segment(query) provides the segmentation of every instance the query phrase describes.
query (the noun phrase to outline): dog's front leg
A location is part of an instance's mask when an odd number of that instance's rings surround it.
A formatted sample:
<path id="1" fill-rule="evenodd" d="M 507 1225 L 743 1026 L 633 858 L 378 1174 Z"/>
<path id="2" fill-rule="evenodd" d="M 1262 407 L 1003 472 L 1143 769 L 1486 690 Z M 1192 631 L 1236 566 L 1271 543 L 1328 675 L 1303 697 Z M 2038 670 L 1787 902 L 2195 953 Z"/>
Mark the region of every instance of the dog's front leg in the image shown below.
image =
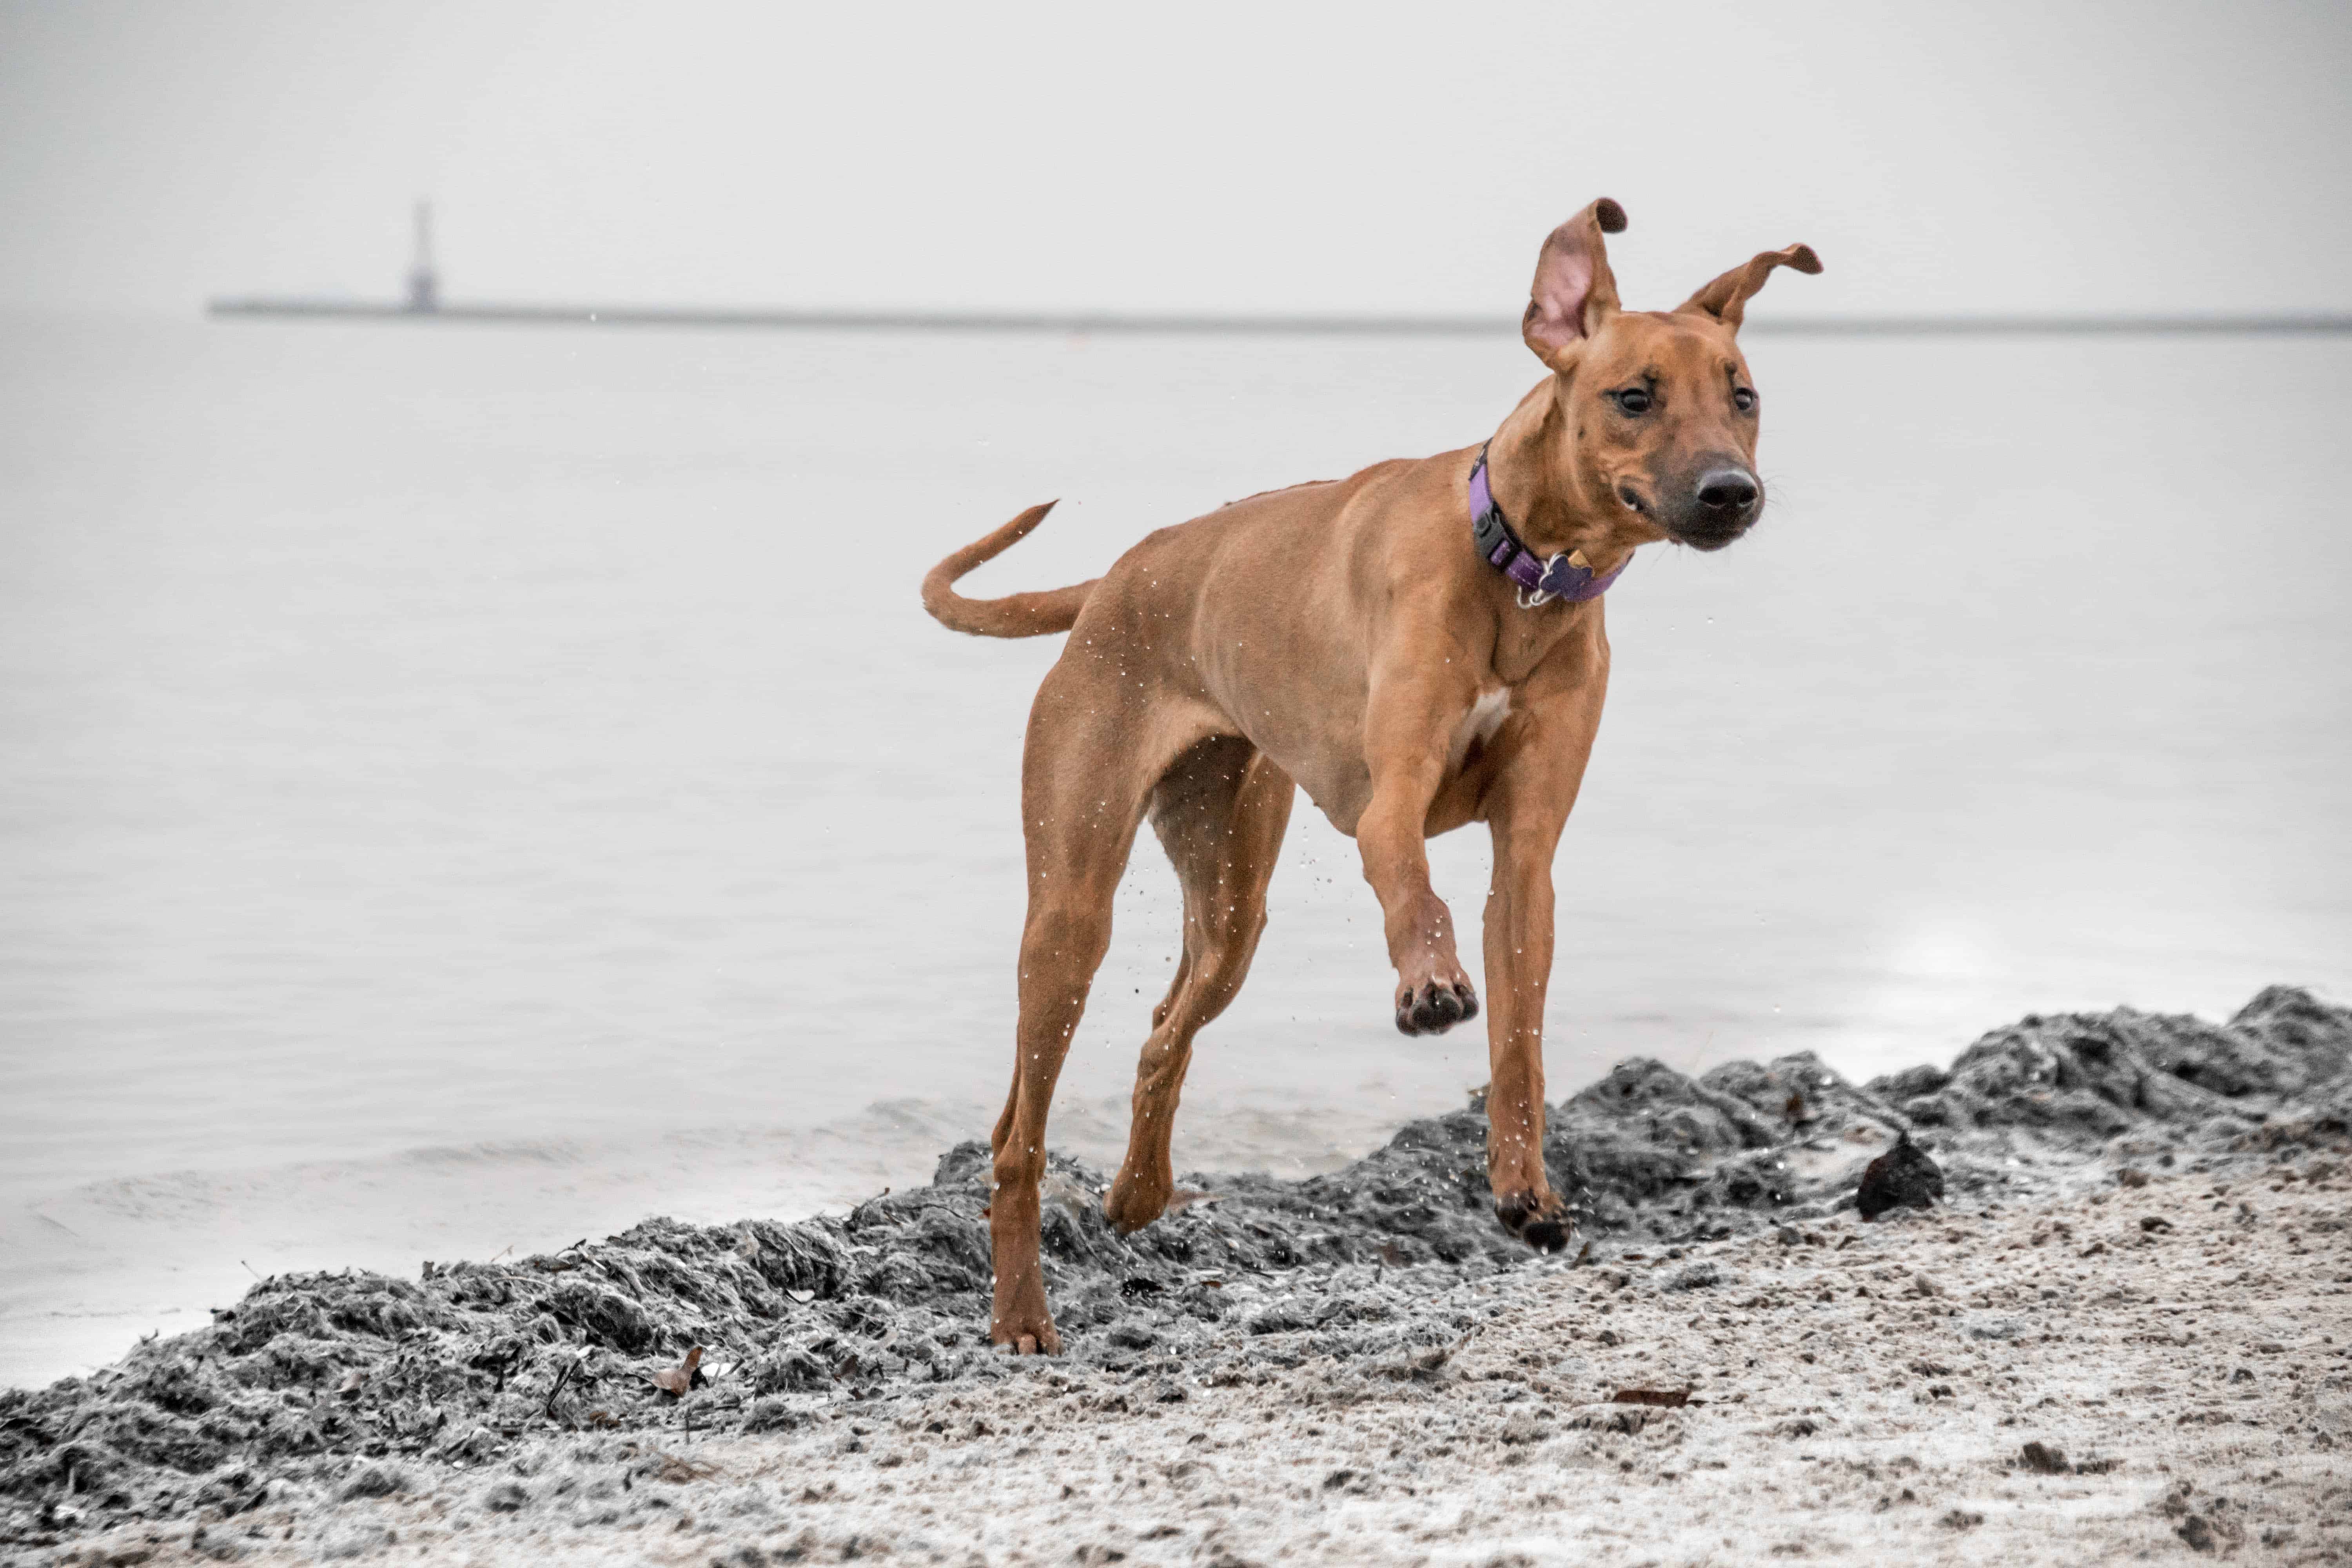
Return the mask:
<path id="1" fill-rule="evenodd" d="M 1515 803 L 1507 789 L 1491 817 L 1494 870 L 1484 925 L 1484 953 L 1489 1005 L 1490 1082 L 1487 1095 L 1489 1176 L 1497 1218 L 1507 1229 L 1540 1251 L 1556 1252 L 1566 1247 L 1573 1229 L 1564 1206 L 1549 1184 L 1543 1151 L 1545 1106 L 1542 1043 L 1544 1012 L 1554 943 L 1553 856 L 1565 820 L 1534 803 Z"/>
<path id="2" fill-rule="evenodd" d="M 1396 1026 L 1405 1034 L 1438 1033 L 1478 1014 L 1476 993 L 1459 962 L 1451 912 L 1431 885 L 1424 837 L 1430 808 L 1444 778 L 1451 733 L 1475 697 L 1465 660 L 1429 670 L 1427 658 L 1393 675 L 1375 675 L 1368 714 L 1366 749 L 1373 792 L 1355 830 L 1365 876 L 1381 903 L 1389 953 L 1399 978 L 1394 999 Z"/>
<path id="3" fill-rule="evenodd" d="M 1544 1154 L 1544 1015 L 1554 952 L 1554 858 L 1593 744 L 1606 689 L 1607 647 L 1595 637 L 1590 656 L 1568 660 L 1527 689 L 1508 762 L 1492 782 L 1483 804 L 1494 847 L 1492 880 L 1484 925 L 1484 957 L 1489 1005 L 1488 1164 L 1497 1217 L 1505 1227 L 1544 1252 L 1568 1247 L 1574 1230 L 1564 1205 L 1550 1186 Z"/>

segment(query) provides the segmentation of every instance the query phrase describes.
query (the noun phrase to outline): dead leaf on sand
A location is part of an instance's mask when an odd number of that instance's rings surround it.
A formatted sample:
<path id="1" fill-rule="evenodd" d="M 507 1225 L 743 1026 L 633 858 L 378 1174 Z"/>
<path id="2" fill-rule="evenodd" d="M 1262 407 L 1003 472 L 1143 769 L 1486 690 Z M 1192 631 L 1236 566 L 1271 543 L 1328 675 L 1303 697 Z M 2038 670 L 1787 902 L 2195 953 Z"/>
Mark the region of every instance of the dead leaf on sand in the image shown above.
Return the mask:
<path id="1" fill-rule="evenodd" d="M 1620 1389 L 1612 1395 L 1612 1403 L 1672 1408 L 1678 1408 L 1690 1405 L 1693 1389 L 1687 1387 L 1675 1390 L 1661 1390 L 1639 1388 Z"/>
<path id="2" fill-rule="evenodd" d="M 653 1479 L 672 1484 L 684 1484 L 707 1479 L 719 1473 L 717 1466 L 706 1462 L 686 1458 L 657 1449 L 653 1457 L 658 1461 L 653 1470 Z"/>
<path id="3" fill-rule="evenodd" d="M 694 1386 L 704 1351 L 703 1347 L 698 1345 L 690 1348 L 679 1367 L 659 1369 L 648 1374 L 651 1382 L 665 1394 L 672 1397 L 683 1396 Z"/>
<path id="4" fill-rule="evenodd" d="M 1099 1208 L 1100 1197 L 1085 1184 L 1061 1171 L 1052 1171 L 1039 1185 L 1040 1202 L 1060 1205 L 1074 1220 L 1083 1222 L 1092 1211 Z"/>
<path id="5" fill-rule="evenodd" d="M 1208 1191 L 1177 1188 L 1171 1194 L 1167 1202 L 1165 1213 L 1172 1215 L 1195 1205 L 1218 1203 L 1222 1195 Z"/>

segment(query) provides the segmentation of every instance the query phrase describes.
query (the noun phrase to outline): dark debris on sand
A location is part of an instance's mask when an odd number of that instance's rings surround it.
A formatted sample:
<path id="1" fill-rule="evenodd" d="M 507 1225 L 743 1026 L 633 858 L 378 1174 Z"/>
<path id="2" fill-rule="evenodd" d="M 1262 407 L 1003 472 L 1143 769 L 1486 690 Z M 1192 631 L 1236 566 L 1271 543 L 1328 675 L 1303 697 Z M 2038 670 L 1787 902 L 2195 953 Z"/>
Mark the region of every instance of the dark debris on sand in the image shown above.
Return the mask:
<path id="1" fill-rule="evenodd" d="M 825 1405 L 1024 1373 L 988 1347 L 988 1151 L 969 1142 L 945 1154 L 930 1184 L 814 1220 L 704 1226 L 653 1218 L 606 1240 L 516 1261 L 427 1265 L 417 1281 L 353 1271 L 279 1276 L 257 1285 L 206 1329 L 140 1344 L 111 1369 L 36 1391 L 0 1392 L 0 1543 L 52 1541 L 124 1520 L 251 1510 L 289 1479 L 314 1489 L 398 1483 L 401 1462 L 475 1465 L 559 1432 L 648 1430 L 683 1421 L 712 1433 L 794 1427 Z M 1629 1060 L 1550 1111 L 1545 1157 L 1586 1239 L 1602 1249 L 1703 1242 L 1853 1205 L 1865 1167 L 1900 1146 L 1905 1201 L 1931 1197 L 1923 1164 L 1957 1200 L 2060 1189 L 2147 1163 L 2206 1165 L 2345 1142 L 2352 1116 L 2352 1011 L 2273 986 L 2224 1025 L 2131 1011 L 2031 1018 L 1983 1037 L 1948 1069 L 1920 1067 L 1855 1087 L 1808 1054 L 1720 1066 L 1695 1080 L 1648 1059 Z M 1387 1145 L 1340 1171 L 1296 1182 L 1250 1174 L 1186 1178 L 1211 1194 L 1124 1238 L 1102 1216 L 1103 1173 L 1057 1154 L 1043 1190 L 1048 1286 L 1070 1358 L 1136 1380 L 1138 1399 L 1182 1396 L 1181 1380 L 1253 1382 L 1316 1356 L 1352 1363 L 1365 1375 L 1423 1378 L 1479 1320 L 1458 1286 L 1534 1259 L 1495 1222 L 1486 1182 L 1483 1106 L 1406 1124 Z M 708 1384 L 670 1398 L 651 1379 L 699 1344 Z"/>
<path id="2" fill-rule="evenodd" d="M 1855 1208 L 1864 1220 L 1874 1220 L 1900 1207 L 1927 1208 L 1945 1198 L 1945 1183 L 1941 1168 L 1912 1141 L 1906 1131 L 1899 1137 L 1895 1146 L 1869 1163 L 1864 1171 L 1855 1194 Z"/>

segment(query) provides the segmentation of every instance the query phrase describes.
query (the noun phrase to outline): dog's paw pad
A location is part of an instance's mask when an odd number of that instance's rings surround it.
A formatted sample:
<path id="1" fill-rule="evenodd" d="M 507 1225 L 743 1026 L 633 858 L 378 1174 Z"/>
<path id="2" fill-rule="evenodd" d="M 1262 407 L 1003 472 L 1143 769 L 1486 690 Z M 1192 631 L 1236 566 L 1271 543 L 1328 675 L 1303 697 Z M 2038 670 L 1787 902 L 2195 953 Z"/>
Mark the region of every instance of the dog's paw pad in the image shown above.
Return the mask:
<path id="1" fill-rule="evenodd" d="M 1547 1254 L 1559 1253 L 1567 1248 L 1574 1235 L 1573 1226 L 1564 1218 L 1555 1216 L 1538 1219 L 1526 1225 L 1518 1230 L 1519 1237 L 1536 1251 Z"/>
<path id="2" fill-rule="evenodd" d="M 1476 1016 L 1479 1009 L 1475 992 L 1467 984 L 1451 985 L 1433 981 L 1399 997 L 1395 1018 L 1400 1031 L 1408 1035 L 1444 1032 L 1454 1025 Z"/>

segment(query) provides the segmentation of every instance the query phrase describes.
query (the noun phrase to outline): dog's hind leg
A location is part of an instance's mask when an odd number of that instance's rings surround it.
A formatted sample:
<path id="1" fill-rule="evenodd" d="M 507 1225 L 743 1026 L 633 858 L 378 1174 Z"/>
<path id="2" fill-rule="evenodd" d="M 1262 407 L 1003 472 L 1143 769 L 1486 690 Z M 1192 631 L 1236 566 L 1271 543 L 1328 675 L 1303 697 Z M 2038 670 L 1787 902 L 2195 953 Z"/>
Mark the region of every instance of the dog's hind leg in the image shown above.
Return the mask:
<path id="1" fill-rule="evenodd" d="M 1150 817 L 1178 873 L 1183 894 L 1183 953 L 1168 995 L 1154 1010 L 1152 1028 L 1139 1062 L 1128 1151 L 1105 1205 L 1109 1218 L 1123 1234 L 1145 1226 L 1162 1213 L 1174 1187 L 1170 1142 L 1174 1116 L 1196 1034 L 1225 1008 L 1244 981 L 1264 926 L 1266 889 L 1293 806 L 1294 783 L 1278 767 L 1237 736 L 1202 741 L 1183 754 L 1153 788 Z"/>
<path id="2" fill-rule="evenodd" d="M 1028 871 L 1028 907 L 1020 947 L 1015 1068 L 1010 1095 L 994 1131 L 991 1225 L 994 1280 L 992 1341 L 1024 1354 L 1060 1349 L 1045 1297 L 1040 1256 L 1040 1184 L 1045 1171 L 1045 1126 L 1056 1079 L 1110 938 L 1113 899 L 1150 791 L 1184 739 L 1164 713 L 1087 661 L 1073 662 L 1067 653 L 1042 685 L 1031 718 L 1024 760 L 1023 806 Z"/>

